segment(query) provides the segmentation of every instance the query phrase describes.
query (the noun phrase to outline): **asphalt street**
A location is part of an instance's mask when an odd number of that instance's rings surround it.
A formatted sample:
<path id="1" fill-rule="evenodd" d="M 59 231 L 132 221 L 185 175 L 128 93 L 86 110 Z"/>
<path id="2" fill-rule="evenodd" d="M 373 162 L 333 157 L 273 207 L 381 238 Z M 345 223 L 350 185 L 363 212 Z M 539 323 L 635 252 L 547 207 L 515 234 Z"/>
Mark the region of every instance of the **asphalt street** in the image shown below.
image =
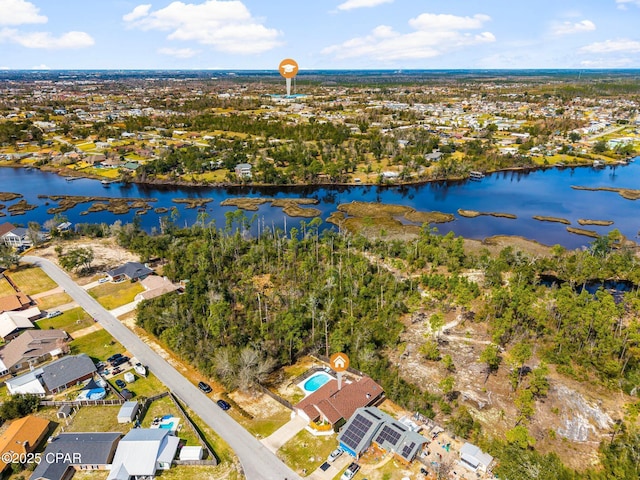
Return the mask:
<path id="1" fill-rule="evenodd" d="M 246 478 L 250 480 L 297 480 L 301 478 L 289 468 L 231 417 L 223 411 L 191 382 L 183 376 L 174 368 L 79 286 L 62 270 L 58 266 L 43 258 L 32 256 L 23 256 L 22 261 L 38 266 L 69 294 L 85 311 L 99 322 L 104 328 L 153 373 L 166 386 L 187 405 L 210 427 L 229 444 L 239 458 Z"/>

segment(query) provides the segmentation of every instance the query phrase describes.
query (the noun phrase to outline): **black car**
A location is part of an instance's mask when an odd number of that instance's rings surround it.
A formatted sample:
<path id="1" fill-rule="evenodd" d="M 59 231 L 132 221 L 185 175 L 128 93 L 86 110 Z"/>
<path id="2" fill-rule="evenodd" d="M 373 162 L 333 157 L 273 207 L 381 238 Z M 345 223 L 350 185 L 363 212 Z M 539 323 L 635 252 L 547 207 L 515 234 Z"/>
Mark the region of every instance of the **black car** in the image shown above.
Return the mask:
<path id="1" fill-rule="evenodd" d="M 117 353 L 111 356 L 107 359 L 107 362 L 111 363 L 117 359 L 123 356 L 121 353 Z"/>
<path id="2" fill-rule="evenodd" d="M 120 393 L 124 398 L 128 400 L 132 398 L 133 398 L 133 393 L 127 389 L 123 389 Z"/>
<path id="3" fill-rule="evenodd" d="M 129 357 L 124 356 L 120 356 L 111 362 L 111 366 L 114 367 L 116 367 L 129 361 Z"/>
<path id="4" fill-rule="evenodd" d="M 209 393 L 213 390 L 212 389 L 209 385 L 204 382 L 200 381 L 198 384 L 198 387 L 205 393 Z"/>
<path id="5" fill-rule="evenodd" d="M 231 407 L 231 405 L 227 402 L 221 399 L 216 402 L 219 407 L 223 410 L 226 411 L 230 409 Z"/>
<path id="6" fill-rule="evenodd" d="M 122 380 L 120 379 L 116 379 L 115 382 L 116 386 L 117 386 L 122 389 L 122 388 L 126 387 L 126 383 Z"/>

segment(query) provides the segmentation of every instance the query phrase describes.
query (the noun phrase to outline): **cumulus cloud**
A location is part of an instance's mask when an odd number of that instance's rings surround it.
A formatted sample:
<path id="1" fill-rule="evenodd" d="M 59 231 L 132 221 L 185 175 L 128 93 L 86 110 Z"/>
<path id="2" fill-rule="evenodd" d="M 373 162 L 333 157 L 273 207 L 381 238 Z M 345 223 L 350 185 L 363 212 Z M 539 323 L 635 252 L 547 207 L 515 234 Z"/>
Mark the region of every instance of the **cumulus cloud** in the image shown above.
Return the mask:
<path id="1" fill-rule="evenodd" d="M 374 7 L 386 3 L 392 3 L 394 0 L 348 0 L 341 4 L 336 7 L 340 10 L 345 10 L 345 11 L 359 8 L 368 7 Z"/>
<path id="2" fill-rule="evenodd" d="M 558 23 L 552 26 L 552 33 L 556 35 L 564 35 L 580 33 L 592 31 L 596 30 L 596 25 L 591 21 L 586 19 L 578 22 L 571 22 L 567 21 L 560 23 Z"/>
<path id="3" fill-rule="evenodd" d="M 175 1 L 164 8 L 152 11 L 149 5 L 139 5 L 122 19 L 131 27 L 146 31 L 155 30 L 169 32 L 167 38 L 171 40 L 194 41 L 203 45 L 208 45 L 221 52 L 236 54 L 253 54 L 268 51 L 281 44 L 278 37 L 282 34 L 276 30 L 268 28 L 262 24 L 260 20 L 253 17 L 245 5 L 239 0 L 228 1 L 208 0 L 200 4 Z"/>
<path id="4" fill-rule="evenodd" d="M 400 33 L 385 25 L 378 26 L 367 36 L 354 38 L 346 41 L 341 44 L 329 46 L 321 51 L 325 54 L 332 54 L 339 59 L 367 57 L 380 61 L 405 60 L 423 59 L 437 57 L 453 50 L 476 45 L 495 42 L 495 36 L 489 31 L 473 34 L 465 31 L 481 29 L 487 21 L 491 20 L 489 16 L 480 14 L 469 17 L 441 14 L 424 13 L 415 18 L 409 20 L 409 26 L 415 30 L 408 33 Z"/>
<path id="5" fill-rule="evenodd" d="M 67 49 L 84 48 L 94 45 L 95 41 L 90 35 L 84 32 L 74 31 L 65 33 L 57 37 L 48 32 L 21 32 L 16 29 L 6 29 L 0 30 L 0 41 L 5 41 L 17 44 L 27 48 L 42 49 Z"/>
<path id="6" fill-rule="evenodd" d="M 190 58 L 197 54 L 195 50 L 188 48 L 160 48 L 157 53 L 183 59 Z"/>
<path id="7" fill-rule="evenodd" d="M 47 17 L 39 14 L 39 8 L 30 2 L 23 0 L 0 0 L 0 25 L 11 25 L 34 24 L 45 23 L 49 20 Z"/>
<path id="8" fill-rule="evenodd" d="M 31 70 L 50 70 L 50 67 L 45 64 L 41 64 L 36 66 L 31 67 Z"/>
<path id="9" fill-rule="evenodd" d="M 587 68 L 619 68 L 628 67 L 634 64 L 632 60 L 628 58 L 619 58 L 615 59 L 605 58 L 607 59 L 585 60 L 580 63 L 581 66 Z"/>
<path id="10" fill-rule="evenodd" d="M 625 10 L 627 7 L 627 5 L 633 5 L 640 6 L 640 0 L 616 0 L 616 3 L 620 9 Z"/>
<path id="11" fill-rule="evenodd" d="M 601 42 L 596 42 L 581 48 L 579 52 L 584 53 L 597 54 L 604 53 L 618 53 L 622 52 L 627 53 L 640 53 L 640 41 L 625 39 L 618 39 L 616 40 L 608 40 Z"/>

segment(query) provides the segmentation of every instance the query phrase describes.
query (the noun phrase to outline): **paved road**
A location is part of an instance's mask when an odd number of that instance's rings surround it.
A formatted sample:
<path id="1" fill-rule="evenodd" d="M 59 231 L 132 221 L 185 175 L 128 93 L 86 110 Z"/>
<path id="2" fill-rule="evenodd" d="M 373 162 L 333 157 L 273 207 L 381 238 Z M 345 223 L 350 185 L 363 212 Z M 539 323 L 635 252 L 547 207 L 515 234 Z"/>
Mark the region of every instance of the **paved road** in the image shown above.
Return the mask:
<path id="1" fill-rule="evenodd" d="M 239 458 L 247 480 L 260 480 L 264 479 L 275 480 L 300 480 L 299 476 L 290 469 L 263 445 L 232 418 L 224 412 L 209 398 L 154 351 L 71 279 L 64 271 L 48 260 L 33 256 L 23 256 L 22 260 L 40 267 L 55 281 L 83 308 L 94 318 L 115 338 L 142 363 L 146 365 L 165 385 L 187 405 L 209 426 L 229 444 Z"/>

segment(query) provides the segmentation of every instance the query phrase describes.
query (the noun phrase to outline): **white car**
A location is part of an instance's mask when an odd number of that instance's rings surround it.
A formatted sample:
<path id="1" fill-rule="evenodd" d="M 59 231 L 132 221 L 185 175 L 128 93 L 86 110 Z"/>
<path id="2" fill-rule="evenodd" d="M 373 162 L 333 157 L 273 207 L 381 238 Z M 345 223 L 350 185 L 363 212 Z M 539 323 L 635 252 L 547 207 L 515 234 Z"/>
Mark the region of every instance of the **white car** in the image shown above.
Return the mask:
<path id="1" fill-rule="evenodd" d="M 327 459 L 327 462 L 332 462 L 342 455 L 343 451 L 342 449 L 338 448 L 337 448 L 330 453 Z"/>
<path id="2" fill-rule="evenodd" d="M 341 475 L 341 480 L 350 480 L 353 478 L 360 468 L 360 466 L 359 465 L 355 463 L 351 463 L 345 472 Z"/>
<path id="3" fill-rule="evenodd" d="M 46 318 L 53 318 L 62 315 L 62 312 L 58 310 L 53 311 L 49 312 L 46 314 Z"/>

